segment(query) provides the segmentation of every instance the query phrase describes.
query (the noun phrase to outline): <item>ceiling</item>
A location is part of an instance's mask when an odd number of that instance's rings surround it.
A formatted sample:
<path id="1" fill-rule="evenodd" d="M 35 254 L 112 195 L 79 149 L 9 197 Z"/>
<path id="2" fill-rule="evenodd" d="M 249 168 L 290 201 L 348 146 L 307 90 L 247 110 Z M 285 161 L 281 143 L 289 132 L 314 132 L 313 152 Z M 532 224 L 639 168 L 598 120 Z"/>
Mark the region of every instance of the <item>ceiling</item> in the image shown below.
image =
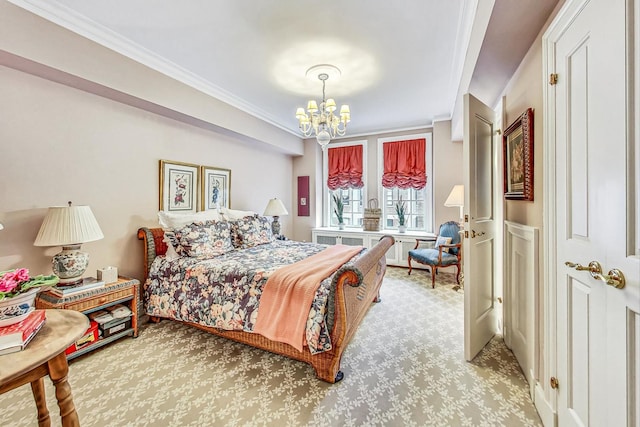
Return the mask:
<path id="1" fill-rule="evenodd" d="M 351 106 L 351 118 L 348 135 L 358 135 L 429 126 L 436 120 L 451 119 L 461 103 L 461 95 L 469 91 L 491 106 L 495 105 L 503 89 L 559 0 L 456 0 L 406 0 L 400 3 L 383 0 L 362 0 L 311 2 L 307 0 L 257 0 L 253 1 L 211 0 L 49 0 L 9 0 L 14 3 L 180 80 L 196 86 L 230 104 L 295 134 L 299 134 L 295 117 L 296 106 L 305 106 L 308 99 L 321 100 L 322 86 L 316 75 L 306 76 L 307 70 L 314 65 L 331 64 L 339 68 L 342 74 L 326 82 L 326 96 Z"/>

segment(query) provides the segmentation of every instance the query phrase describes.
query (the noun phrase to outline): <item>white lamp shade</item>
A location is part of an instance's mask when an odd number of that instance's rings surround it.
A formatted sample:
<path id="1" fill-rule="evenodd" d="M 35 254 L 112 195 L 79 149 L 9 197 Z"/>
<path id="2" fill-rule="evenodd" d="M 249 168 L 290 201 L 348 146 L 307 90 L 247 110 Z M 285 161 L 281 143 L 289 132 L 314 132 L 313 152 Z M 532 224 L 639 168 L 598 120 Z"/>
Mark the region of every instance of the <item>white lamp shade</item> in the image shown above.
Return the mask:
<path id="1" fill-rule="evenodd" d="M 0 230 L 2 230 L 4 228 L 2 224 L 0 222 Z"/>
<path id="2" fill-rule="evenodd" d="M 444 206 L 451 207 L 459 207 L 464 206 L 464 185 L 455 185 L 451 191 L 449 195 L 444 204 Z"/>
<path id="3" fill-rule="evenodd" d="M 44 219 L 34 243 L 35 246 L 62 246 L 78 244 L 94 241 L 105 238 L 89 206 L 59 206 L 57 207 L 50 207 Z"/>
<path id="4" fill-rule="evenodd" d="M 315 112 L 318 111 L 318 108 L 317 104 L 315 100 L 310 100 L 309 102 L 308 100 L 307 111 L 311 112 Z"/>
<path id="5" fill-rule="evenodd" d="M 281 216 L 288 215 L 288 212 L 285 207 L 282 201 L 278 198 L 274 198 L 269 200 L 267 207 L 266 207 L 263 216 Z"/>

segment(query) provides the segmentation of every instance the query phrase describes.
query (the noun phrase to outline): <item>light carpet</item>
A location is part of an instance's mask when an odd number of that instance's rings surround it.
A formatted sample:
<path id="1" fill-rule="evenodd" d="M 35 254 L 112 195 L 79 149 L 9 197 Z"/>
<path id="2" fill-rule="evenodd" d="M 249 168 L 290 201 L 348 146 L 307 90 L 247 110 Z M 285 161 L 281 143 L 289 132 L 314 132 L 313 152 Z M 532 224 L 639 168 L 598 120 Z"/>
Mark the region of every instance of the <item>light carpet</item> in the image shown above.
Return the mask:
<path id="1" fill-rule="evenodd" d="M 410 277 L 404 268 L 388 268 L 381 292 L 382 302 L 373 305 L 342 358 L 343 381 L 333 385 L 317 380 L 309 365 L 210 335 L 196 329 L 168 321 L 142 325 L 138 339 L 125 338 L 79 358 L 71 362 L 69 379 L 82 426 L 487 426 L 540 426 L 540 420 L 528 394 L 528 386 L 515 359 L 500 337 L 495 337 L 471 364 L 463 360 L 463 292 L 453 290 L 455 277 L 441 271 L 435 289 L 431 289 L 429 273 L 414 270 Z M 35 405 L 28 385 L 0 396 L 0 426 L 37 426 Z M 54 426 L 60 425 L 53 386 L 45 379 L 48 405 Z"/>

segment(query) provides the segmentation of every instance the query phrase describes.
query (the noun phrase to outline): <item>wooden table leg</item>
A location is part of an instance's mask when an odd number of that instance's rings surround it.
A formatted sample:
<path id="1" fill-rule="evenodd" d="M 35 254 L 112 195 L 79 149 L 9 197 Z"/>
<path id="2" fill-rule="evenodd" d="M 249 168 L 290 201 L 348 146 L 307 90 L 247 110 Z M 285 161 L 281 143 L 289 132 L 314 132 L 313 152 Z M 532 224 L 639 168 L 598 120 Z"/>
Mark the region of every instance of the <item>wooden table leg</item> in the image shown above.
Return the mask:
<path id="1" fill-rule="evenodd" d="M 48 361 L 49 375 L 55 387 L 56 397 L 60 410 L 60 414 L 63 427 L 79 427 L 80 425 L 78 416 L 72 399 L 71 388 L 67 381 L 68 371 L 68 365 L 66 356 L 63 351 L 59 355 Z"/>
<path id="2" fill-rule="evenodd" d="M 46 398 L 44 384 L 44 380 L 42 377 L 30 383 L 31 385 L 32 391 L 37 408 L 38 418 L 38 427 L 50 427 L 51 423 L 49 413 L 46 402 Z"/>

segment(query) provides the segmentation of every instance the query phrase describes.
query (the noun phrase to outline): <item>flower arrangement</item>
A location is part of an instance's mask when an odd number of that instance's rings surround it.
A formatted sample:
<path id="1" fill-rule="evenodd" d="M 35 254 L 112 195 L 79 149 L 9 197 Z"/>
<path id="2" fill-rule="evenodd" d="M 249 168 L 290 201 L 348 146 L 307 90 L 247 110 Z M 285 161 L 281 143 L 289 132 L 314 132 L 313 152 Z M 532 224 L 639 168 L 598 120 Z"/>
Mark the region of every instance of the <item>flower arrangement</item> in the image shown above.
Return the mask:
<path id="1" fill-rule="evenodd" d="M 336 193 L 335 192 L 332 196 L 335 205 L 334 210 L 334 214 L 335 212 L 339 224 L 343 224 L 343 215 L 344 205 L 342 199 L 340 195 Z"/>
<path id="2" fill-rule="evenodd" d="M 34 288 L 45 286 L 52 286 L 58 283 L 59 279 L 56 275 L 51 275 L 47 276 L 43 275 L 39 275 L 34 277 L 30 277 L 28 268 L 18 268 L 17 269 L 9 270 L 0 272 L 0 301 L 16 297 L 21 294 L 23 294 Z"/>
<path id="3" fill-rule="evenodd" d="M 395 207 L 396 213 L 398 217 L 400 227 L 405 225 L 406 206 L 406 203 L 402 200 L 402 196 L 397 203 L 396 201 Z"/>

